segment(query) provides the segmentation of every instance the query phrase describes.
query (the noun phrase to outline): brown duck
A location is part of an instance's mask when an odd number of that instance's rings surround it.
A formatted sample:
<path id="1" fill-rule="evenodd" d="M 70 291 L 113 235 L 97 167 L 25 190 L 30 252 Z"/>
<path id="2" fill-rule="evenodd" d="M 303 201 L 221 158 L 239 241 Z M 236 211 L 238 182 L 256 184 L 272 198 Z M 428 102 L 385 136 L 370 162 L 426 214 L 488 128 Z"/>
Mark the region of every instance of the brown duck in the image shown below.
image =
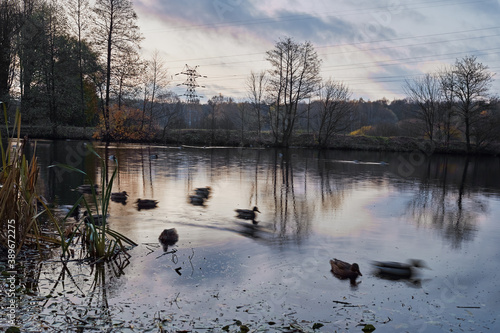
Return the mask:
<path id="1" fill-rule="evenodd" d="M 331 270 L 336 277 L 343 279 L 350 279 L 351 283 L 355 281 L 358 276 L 362 276 L 359 267 L 357 263 L 350 264 L 346 262 L 336 259 L 332 259 L 334 260 L 330 260 Z"/>

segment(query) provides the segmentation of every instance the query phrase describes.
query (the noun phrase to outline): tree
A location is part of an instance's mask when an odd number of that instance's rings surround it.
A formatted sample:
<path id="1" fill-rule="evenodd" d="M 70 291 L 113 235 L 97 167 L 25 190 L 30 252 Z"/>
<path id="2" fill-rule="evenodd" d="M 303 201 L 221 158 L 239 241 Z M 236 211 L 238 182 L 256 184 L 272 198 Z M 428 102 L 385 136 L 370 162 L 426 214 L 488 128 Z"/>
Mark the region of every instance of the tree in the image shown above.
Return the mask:
<path id="1" fill-rule="evenodd" d="M 439 72 L 441 95 L 442 93 L 442 100 L 439 114 L 440 124 L 442 124 L 440 128 L 444 135 L 445 144 L 448 146 L 452 135 L 453 128 L 452 123 L 455 116 L 455 94 L 454 90 L 456 85 L 455 82 L 455 76 L 454 72 L 452 68 L 444 68 Z"/>
<path id="2" fill-rule="evenodd" d="M 437 75 L 427 74 L 422 77 L 411 80 L 406 79 L 403 89 L 408 99 L 419 107 L 416 111 L 416 116 L 424 125 L 424 132 L 432 142 L 434 139 L 434 131 L 438 117 L 439 107 L 440 107 L 441 91 L 440 80 Z"/>
<path id="3" fill-rule="evenodd" d="M 466 142 L 468 152 L 471 148 L 471 130 L 481 119 L 481 115 L 485 108 L 486 102 L 489 98 L 488 94 L 493 78 L 493 74 L 488 70 L 488 66 L 478 62 L 475 56 L 466 56 L 461 59 L 457 59 L 453 68 L 453 87 L 446 87 L 446 89 L 453 91 L 456 102 L 457 113 L 463 123 Z"/>
<path id="4" fill-rule="evenodd" d="M 264 94 L 267 82 L 267 78 L 265 70 L 260 72 L 261 73 L 256 73 L 252 71 L 247 81 L 247 87 L 250 98 L 250 102 L 257 118 L 258 137 L 261 138 L 262 122 L 262 106 L 264 102 Z"/>
<path id="5" fill-rule="evenodd" d="M 93 10 L 95 15 L 94 20 L 94 33 L 96 45 L 103 49 L 105 68 L 105 82 L 103 110 L 103 120 L 105 124 L 105 130 L 104 139 L 109 141 L 110 137 L 109 109 L 110 105 L 110 97 L 112 78 L 112 68 L 120 55 L 134 52 L 138 52 L 139 44 L 142 39 L 136 22 L 137 16 L 133 8 L 131 0 L 96 0 Z"/>
<path id="6" fill-rule="evenodd" d="M 84 54 L 85 41 L 88 33 L 89 25 L 89 0 L 68 0 L 65 7 L 68 12 L 69 26 L 77 40 L 79 76 L 79 91 L 80 95 L 79 106 L 81 114 L 83 118 L 83 126 L 86 127 L 86 104 L 85 93 L 84 58 L 83 52 Z"/>
<path id="7" fill-rule="evenodd" d="M 167 69 L 165 65 L 165 61 L 160 57 L 158 50 L 155 50 L 152 55 L 150 60 L 146 62 L 146 69 L 144 79 L 144 92 L 143 111 L 145 115 L 147 107 L 149 110 L 149 116 L 150 120 L 149 127 L 150 131 L 153 119 L 153 110 L 157 96 L 164 89 L 166 89 L 166 87 L 170 81 Z"/>
<path id="8" fill-rule="evenodd" d="M 352 94 L 347 85 L 341 82 L 335 82 L 330 79 L 323 84 L 320 89 L 319 112 L 318 110 L 317 120 L 318 142 L 321 147 L 326 147 L 333 135 L 349 128 L 352 119 L 352 113 L 356 105 L 350 100 Z"/>
<path id="9" fill-rule="evenodd" d="M 0 0 L 0 101 L 7 102 L 11 87 L 13 82 L 15 58 L 14 56 L 15 52 L 14 45 L 15 38 L 19 31 L 21 26 L 21 9 L 19 0 Z"/>
<path id="10" fill-rule="evenodd" d="M 308 97 L 316 90 L 321 79 L 319 75 L 320 66 L 321 62 L 313 46 L 310 42 L 306 42 L 299 44 L 288 37 L 277 42 L 274 49 L 266 52 L 266 59 L 271 63 L 270 75 L 268 87 L 268 91 L 274 103 L 269 112 L 271 129 L 275 139 L 275 144 L 282 146 L 288 146 L 293 133 L 294 127 L 299 115 L 297 111 L 299 102 Z"/>

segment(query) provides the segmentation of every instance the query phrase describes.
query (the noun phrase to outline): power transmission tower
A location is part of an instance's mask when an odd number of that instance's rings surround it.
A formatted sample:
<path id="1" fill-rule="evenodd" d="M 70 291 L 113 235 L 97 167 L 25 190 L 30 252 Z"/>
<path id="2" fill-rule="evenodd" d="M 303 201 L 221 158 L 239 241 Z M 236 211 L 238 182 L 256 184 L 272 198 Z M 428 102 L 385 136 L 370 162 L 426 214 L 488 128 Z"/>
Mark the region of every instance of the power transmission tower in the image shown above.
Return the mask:
<path id="1" fill-rule="evenodd" d="M 186 93 L 182 96 L 186 96 L 186 103 L 194 103 L 204 96 L 197 95 L 195 90 L 198 86 L 204 88 L 204 86 L 200 86 L 196 81 L 196 79 L 201 77 L 206 78 L 207 76 L 202 75 L 198 73 L 197 68 L 200 66 L 191 67 L 186 64 L 182 72 L 175 74 L 176 75 L 187 75 L 187 78 L 185 82 L 181 84 L 178 84 L 178 86 L 183 85 L 187 86 Z"/>

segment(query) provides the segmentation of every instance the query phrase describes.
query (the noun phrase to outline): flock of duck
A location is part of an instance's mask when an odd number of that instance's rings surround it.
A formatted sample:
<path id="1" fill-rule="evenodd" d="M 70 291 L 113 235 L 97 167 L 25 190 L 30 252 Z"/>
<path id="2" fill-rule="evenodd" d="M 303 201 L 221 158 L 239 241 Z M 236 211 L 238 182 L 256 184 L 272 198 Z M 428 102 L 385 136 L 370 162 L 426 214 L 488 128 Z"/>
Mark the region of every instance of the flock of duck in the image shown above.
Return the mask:
<path id="1" fill-rule="evenodd" d="M 375 274 L 381 277 L 394 280 L 405 279 L 410 280 L 416 276 L 419 268 L 428 268 L 422 260 L 412 259 L 405 263 L 388 261 L 384 262 L 375 260 L 372 264 L 375 270 Z M 331 270 L 334 276 L 340 279 L 349 279 L 352 285 L 357 285 L 356 279 L 362 275 L 358 263 L 349 263 L 335 258 L 330 260 Z M 190 203 L 194 205 L 201 206 L 210 198 L 211 192 L 211 187 L 207 186 L 194 189 L 194 193 L 188 197 Z M 178 234 L 175 228 L 166 229 L 160 234 L 159 239 L 165 250 L 171 245 L 175 244 L 178 240 Z M 253 224 L 257 224 L 256 217 L 256 213 L 261 213 L 255 205 L 252 209 L 235 209 L 236 217 L 245 220 L 251 220 Z M 157 207 L 159 201 L 151 199 L 142 199 L 138 198 L 136 202 L 137 209 L 152 209 Z M 111 200 L 119 203 L 126 204 L 128 198 L 128 194 L 125 190 L 120 192 L 113 192 L 111 195 Z M 85 223 L 94 223 L 98 226 L 102 220 L 102 216 L 98 215 L 90 215 L 86 210 L 83 214 Z M 92 187 L 89 185 L 81 185 L 76 189 L 83 193 L 90 193 L 97 191 L 97 184 Z M 72 214 L 76 219 L 79 215 L 79 206 Z"/>

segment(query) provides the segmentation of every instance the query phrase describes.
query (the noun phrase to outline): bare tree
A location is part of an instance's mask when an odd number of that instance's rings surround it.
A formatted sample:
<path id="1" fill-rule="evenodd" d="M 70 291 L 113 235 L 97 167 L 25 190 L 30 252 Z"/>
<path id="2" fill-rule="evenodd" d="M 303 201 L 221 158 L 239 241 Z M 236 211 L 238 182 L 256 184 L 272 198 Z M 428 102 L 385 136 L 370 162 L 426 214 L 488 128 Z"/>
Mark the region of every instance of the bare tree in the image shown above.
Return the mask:
<path id="1" fill-rule="evenodd" d="M 264 103 L 264 95 L 267 82 L 267 78 L 265 70 L 260 72 L 261 73 L 256 73 L 252 71 L 250 75 L 247 80 L 247 87 L 253 111 L 254 111 L 257 118 L 258 137 L 261 138 L 262 124 L 262 107 Z"/>
<path id="2" fill-rule="evenodd" d="M 158 50 L 155 50 L 152 55 L 150 60 L 146 62 L 146 69 L 144 87 L 144 91 L 143 112 L 146 113 L 146 105 L 148 105 L 149 113 L 150 117 L 149 122 L 149 130 L 151 130 L 152 123 L 153 119 L 153 110 L 155 106 L 156 98 L 159 93 L 166 88 L 170 81 L 167 69 L 164 61 L 161 57 Z M 144 121 L 144 114 L 143 116 L 143 123 Z"/>
<path id="3" fill-rule="evenodd" d="M 466 56 L 461 59 L 457 59 L 453 69 L 454 79 L 453 81 L 454 87 L 447 87 L 448 90 L 452 89 L 456 100 L 457 113 L 463 123 L 466 142 L 468 152 L 471 148 L 471 130 L 481 119 L 481 114 L 485 107 L 486 102 L 489 98 L 489 91 L 493 78 L 493 74 L 488 70 L 488 66 L 478 62 L 475 56 Z"/>
<path id="4" fill-rule="evenodd" d="M 116 56 L 121 52 L 138 52 L 139 44 L 142 39 L 137 22 L 137 16 L 132 6 L 131 0 L 96 0 L 93 10 L 95 15 L 94 20 L 94 35 L 96 39 L 96 45 L 103 49 L 105 67 L 105 94 L 103 108 L 103 116 L 105 124 L 105 130 L 104 139 L 109 141 L 110 137 L 109 109 L 110 105 L 110 95 L 112 79 L 112 68 L 117 60 Z"/>
<path id="5" fill-rule="evenodd" d="M 318 123 L 317 129 L 318 131 L 318 142 L 321 147 L 326 147 L 333 136 L 333 135 L 349 128 L 353 111 L 355 107 L 355 103 L 350 101 L 352 93 L 346 84 L 329 79 L 328 81 L 321 85 L 318 115 L 317 119 Z"/>
<path id="6" fill-rule="evenodd" d="M 442 98 L 441 106 L 439 110 L 439 129 L 443 132 L 445 144 L 448 145 L 450 141 L 453 129 L 453 124 L 455 116 L 455 91 L 454 93 L 455 85 L 455 75 L 452 67 L 444 68 L 439 71 L 440 85 L 441 92 Z"/>
<path id="7" fill-rule="evenodd" d="M 277 42 L 274 49 L 266 52 L 267 58 L 271 65 L 268 90 L 274 102 L 269 111 L 271 128 L 275 139 L 275 144 L 283 146 L 288 146 L 298 117 L 297 111 L 299 102 L 308 97 L 317 89 L 317 86 L 321 80 L 319 73 L 321 62 L 313 46 L 310 42 L 305 42 L 301 44 L 294 42 L 292 38 L 288 37 Z"/>
<path id="8" fill-rule="evenodd" d="M 15 50 L 15 38 L 21 28 L 22 18 L 20 0 L 0 0 L 0 101 L 7 103 L 14 76 Z"/>
<path id="9" fill-rule="evenodd" d="M 425 136 L 426 135 L 432 141 L 434 141 L 434 132 L 437 120 L 438 120 L 438 114 L 441 100 L 441 88 L 439 76 L 432 74 L 427 74 L 422 77 L 418 77 L 412 80 L 406 80 L 403 89 L 408 99 L 419 107 L 416 111 L 416 117 L 423 122 Z"/>
<path id="10" fill-rule="evenodd" d="M 70 21 L 69 25 L 77 39 L 78 49 L 78 64 L 79 68 L 80 84 L 79 88 L 80 92 L 80 111 L 82 115 L 84 128 L 86 127 L 86 119 L 85 112 L 86 108 L 84 86 L 83 52 L 83 42 L 89 29 L 89 0 L 69 0 L 66 4 L 66 9 L 68 12 Z"/>

